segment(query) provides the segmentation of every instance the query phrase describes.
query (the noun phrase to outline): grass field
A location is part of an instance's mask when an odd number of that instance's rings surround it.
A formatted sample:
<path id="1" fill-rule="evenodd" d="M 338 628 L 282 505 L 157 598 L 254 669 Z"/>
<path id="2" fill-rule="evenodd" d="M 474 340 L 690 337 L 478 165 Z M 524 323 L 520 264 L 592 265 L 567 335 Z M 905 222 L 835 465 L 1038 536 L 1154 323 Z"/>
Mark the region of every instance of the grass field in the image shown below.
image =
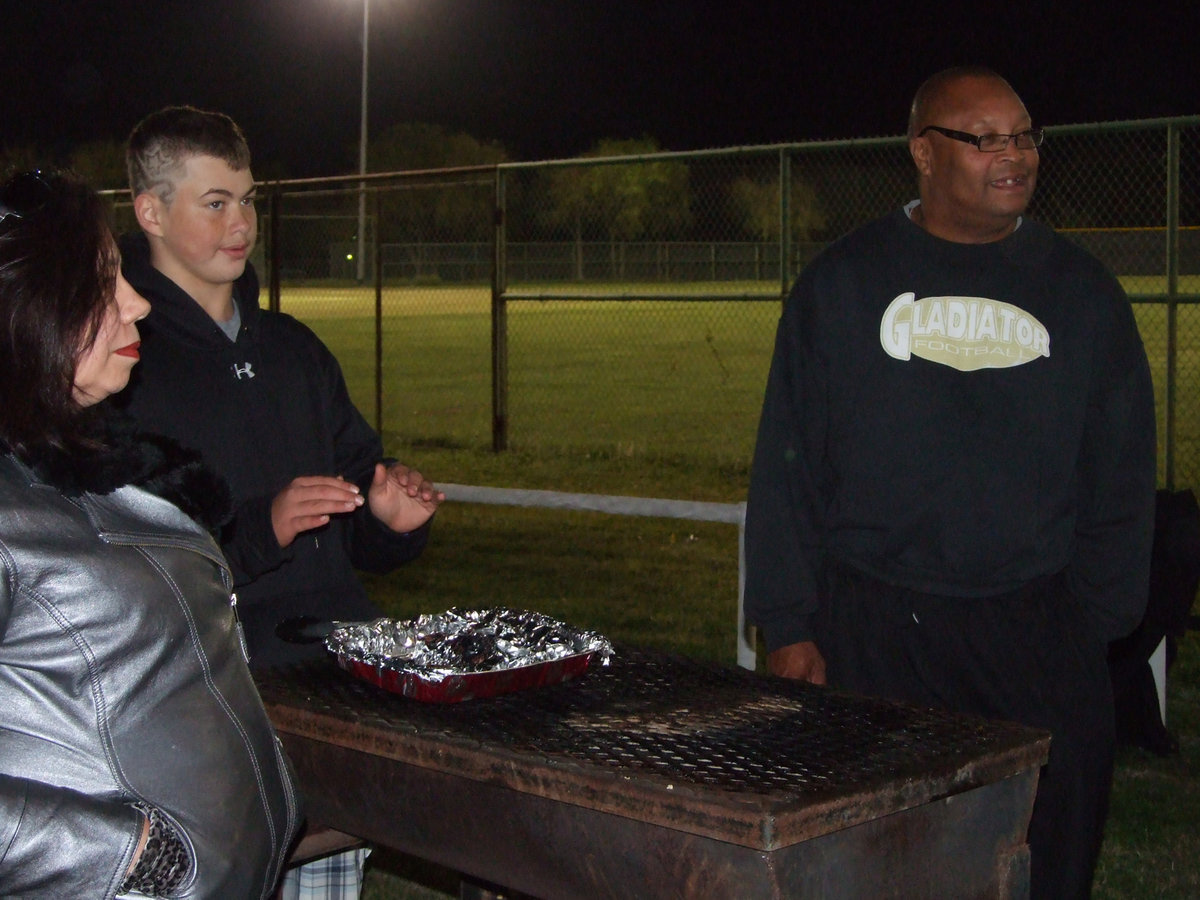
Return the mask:
<path id="1" fill-rule="evenodd" d="M 388 448 L 438 481 L 735 502 L 745 499 L 754 433 L 779 302 L 545 301 L 510 304 L 510 452 L 491 453 L 490 302 L 486 289 L 416 288 L 385 292 L 383 428 Z M 440 512 L 430 545 L 422 558 L 388 576 L 364 579 L 371 593 L 390 614 L 405 617 L 458 605 L 505 605 L 536 609 L 615 638 L 729 663 L 735 659 L 737 536 L 731 525 L 448 504 Z M 1113 807 L 1096 886 L 1096 898 L 1189 898 L 1200 896 L 1200 794 L 1194 776 L 1200 757 L 1200 639 L 1189 633 L 1170 678 L 1169 720 L 1182 752 L 1165 760 L 1137 750 L 1122 751 L 1116 776 Z M 373 294 L 365 291 L 313 289 L 285 293 L 283 308 L 312 325 L 341 358 L 353 396 L 369 419 L 374 416 Z M 454 897 L 458 889 L 455 875 L 391 853 L 379 852 L 368 874 L 368 900 Z M 1200 363 L 1196 341 L 1180 341 L 1180 388 L 1195 379 L 1177 415 L 1177 432 L 1197 448 Z M 1161 307 L 1146 305 L 1136 308 L 1160 393 L 1166 366 L 1166 318 Z M 1181 436 L 1177 450 L 1183 470 L 1200 474 L 1200 467 Z M 1180 334 L 1200 334 L 1195 307 L 1180 313 Z"/>
<path id="2" fill-rule="evenodd" d="M 744 487 L 734 481 L 706 487 L 712 476 L 730 466 L 747 470 L 779 308 L 778 301 L 726 302 L 556 300 L 512 303 L 509 307 L 509 439 L 511 448 L 530 454 L 579 454 L 581 462 L 573 480 L 604 490 L 606 459 L 684 459 L 698 489 L 722 494 L 711 499 L 733 499 Z M 491 325 L 487 290 L 415 289 L 385 292 L 383 328 L 384 371 L 382 429 L 390 449 L 458 466 L 463 450 L 472 458 L 492 445 Z M 356 401 L 370 419 L 374 414 L 373 298 L 368 293 L 325 290 L 285 296 L 283 307 L 310 324 L 341 358 Z M 563 486 L 539 480 L 538 466 L 511 481 L 487 483 L 552 488 Z M 442 480 L 463 480 L 453 471 Z M 619 478 L 628 473 L 618 464 Z"/>
<path id="3" fill-rule="evenodd" d="M 599 491 L 609 478 L 609 459 L 640 459 L 656 466 L 674 461 L 694 477 L 683 488 L 716 500 L 742 499 L 745 483 L 727 476 L 747 471 L 779 310 L 779 300 L 690 302 L 680 299 L 515 301 L 508 304 L 508 446 L 528 454 L 579 455 L 573 478 Z M 390 450 L 449 464 L 450 480 L 462 480 L 452 469 L 465 463 L 475 474 L 479 453 L 492 445 L 492 372 L 490 294 L 486 287 L 431 287 L 386 288 L 382 300 L 382 431 Z M 1200 484 L 1200 340 L 1200 304 L 1181 304 L 1177 315 L 1175 415 L 1168 434 L 1167 397 L 1168 318 L 1163 304 L 1137 303 L 1135 309 L 1156 386 L 1160 449 L 1159 482 L 1167 484 L 1168 441 L 1173 455 L 1172 486 Z M 312 326 L 341 359 L 356 402 L 370 419 L 375 419 L 374 291 L 359 288 L 311 287 L 284 291 L 283 308 Z M 555 489 L 563 486 L 542 480 L 540 467 L 518 471 L 494 459 L 478 474 L 486 477 L 493 461 L 504 480 L 485 483 Z M 608 285 L 609 290 L 632 297 L 662 297 L 662 285 Z M 1163 289 L 1162 278 L 1124 278 L 1128 290 L 1144 295 Z M 1182 293 L 1200 291 L 1200 277 L 1187 277 L 1180 286 Z M 630 473 L 618 464 L 612 474 L 623 480 Z M 755 284 L 738 284 L 738 290 L 754 290 Z M 756 285 L 767 296 L 771 284 Z M 649 495 L 668 496 L 648 486 Z"/>

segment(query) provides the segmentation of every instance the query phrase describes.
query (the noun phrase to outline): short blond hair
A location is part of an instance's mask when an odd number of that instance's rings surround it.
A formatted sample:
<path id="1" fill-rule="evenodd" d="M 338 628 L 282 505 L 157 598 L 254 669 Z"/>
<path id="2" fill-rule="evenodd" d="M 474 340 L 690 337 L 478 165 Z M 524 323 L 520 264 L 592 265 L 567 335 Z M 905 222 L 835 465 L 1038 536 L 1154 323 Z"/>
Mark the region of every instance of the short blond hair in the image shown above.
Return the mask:
<path id="1" fill-rule="evenodd" d="M 126 150 L 126 162 L 130 186 L 134 196 L 147 192 L 154 193 L 166 204 L 171 202 L 177 178 L 188 159 L 197 156 L 209 156 L 225 161 L 235 172 L 247 169 L 250 164 L 250 151 L 243 133 L 234 120 L 225 114 L 203 110 L 189 106 L 171 106 L 150 114 L 135 126 L 129 137 Z"/>

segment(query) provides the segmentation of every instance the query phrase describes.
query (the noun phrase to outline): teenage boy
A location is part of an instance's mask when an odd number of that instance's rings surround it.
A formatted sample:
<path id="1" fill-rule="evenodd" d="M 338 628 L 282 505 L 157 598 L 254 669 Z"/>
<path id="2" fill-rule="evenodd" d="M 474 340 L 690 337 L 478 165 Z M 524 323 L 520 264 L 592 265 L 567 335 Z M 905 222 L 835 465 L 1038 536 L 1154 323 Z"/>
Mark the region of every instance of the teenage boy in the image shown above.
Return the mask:
<path id="1" fill-rule="evenodd" d="M 383 573 L 420 554 L 426 542 L 431 518 L 444 495 L 414 469 L 382 460 L 381 440 L 353 406 L 336 359 L 311 330 L 289 316 L 260 309 L 258 279 L 248 260 L 256 239 L 255 187 L 247 144 L 239 127 L 227 116 L 190 107 L 170 107 L 147 116 L 132 131 L 126 153 L 135 214 L 142 233 L 124 236 L 121 243 L 124 276 L 151 303 L 152 313 L 144 322 L 138 375 L 123 400 L 143 429 L 166 434 L 196 449 L 227 479 L 235 497 L 235 514 L 219 537 L 235 575 L 235 591 L 252 667 L 260 668 L 325 654 L 320 644 L 286 643 L 275 632 L 282 621 L 306 615 L 322 620 L 361 620 L 380 616 L 356 577 L 355 568 Z M 363 854 L 353 852 L 319 861 L 300 875 L 332 888 L 324 897 L 358 896 Z"/>

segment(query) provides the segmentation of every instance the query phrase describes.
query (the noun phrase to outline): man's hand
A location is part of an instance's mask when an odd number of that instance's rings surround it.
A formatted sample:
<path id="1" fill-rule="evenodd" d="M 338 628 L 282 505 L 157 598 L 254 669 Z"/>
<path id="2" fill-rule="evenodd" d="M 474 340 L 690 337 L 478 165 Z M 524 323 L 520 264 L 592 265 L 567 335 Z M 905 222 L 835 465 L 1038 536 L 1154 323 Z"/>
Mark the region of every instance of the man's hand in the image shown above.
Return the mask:
<path id="1" fill-rule="evenodd" d="M 302 476 L 295 479 L 274 498 L 271 507 L 271 519 L 275 535 L 281 547 L 286 548 L 293 542 L 298 534 L 326 524 L 332 515 L 351 512 L 363 504 L 364 500 L 358 486 L 339 477 L 323 476 Z"/>
<path id="2" fill-rule="evenodd" d="M 384 524 L 395 532 L 408 533 L 426 523 L 446 496 L 439 491 L 417 471 L 399 463 L 393 463 L 389 468 L 377 462 L 373 479 L 368 492 L 368 500 L 371 512 Z"/>
<path id="3" fill-rule="evenodd" d="M 767 660 L 767 668 L 771 674 L 805 681 L 821 685 L 826 684 L 825 661 L 815 642 L 807 641 L 784 646 L 770 653 Z"/>

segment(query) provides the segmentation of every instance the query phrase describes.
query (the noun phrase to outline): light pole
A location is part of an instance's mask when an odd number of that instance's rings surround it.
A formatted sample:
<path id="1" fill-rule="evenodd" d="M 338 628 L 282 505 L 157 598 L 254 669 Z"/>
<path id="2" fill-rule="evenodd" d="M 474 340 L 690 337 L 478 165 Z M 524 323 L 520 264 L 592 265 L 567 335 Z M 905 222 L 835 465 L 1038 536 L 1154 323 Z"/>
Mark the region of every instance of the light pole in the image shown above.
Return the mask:
<path id="1" fill-rule="evenodd" d="M 359 164 L 359 174 L 365 177 L 367 166 L 368 116 L 368 40 L 369 0 L 363 0 L 362 63 L 361 114 Z M 365 236 L 366 214 L 365 180 L 359 184 L 357 250 L 357 279 L 360 284 L 365 280 Z"/>

